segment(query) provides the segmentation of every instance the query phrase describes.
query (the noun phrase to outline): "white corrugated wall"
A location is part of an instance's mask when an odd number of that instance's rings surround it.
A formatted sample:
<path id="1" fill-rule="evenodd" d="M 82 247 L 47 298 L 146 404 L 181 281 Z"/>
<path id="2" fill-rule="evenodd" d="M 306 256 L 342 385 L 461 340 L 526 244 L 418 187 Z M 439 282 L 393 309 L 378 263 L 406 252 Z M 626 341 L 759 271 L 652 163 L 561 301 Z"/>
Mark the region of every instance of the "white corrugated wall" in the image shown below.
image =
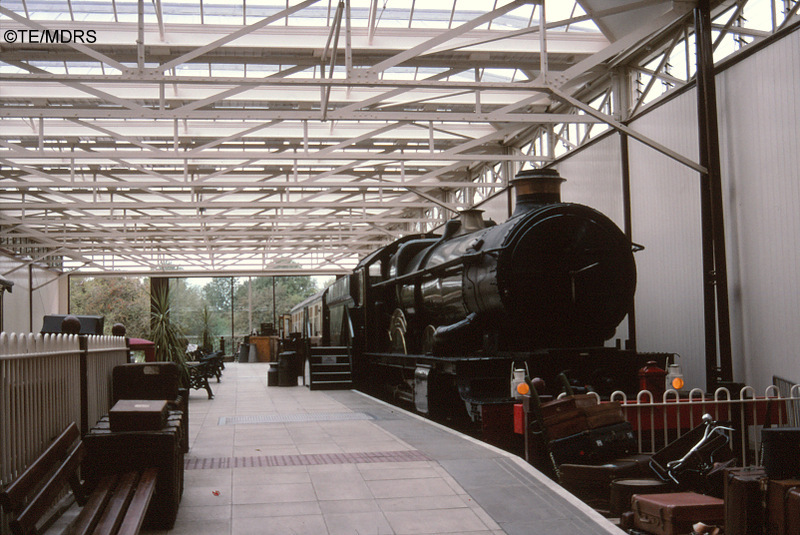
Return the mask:
<path id="1" fill-rule="evenodd" d="M 0 274 L 5 279 L 14 283 L 11 293 L 6 292 L 3 298 L 3 325 L 1 330 L 8 332 L 38 332 L 42 326 L 42 319 L 45 314 L 58 314 L 66 312 L 66 301 L 60 293 L 60 284 L 66 284 L 66 278 L 57 281 L 57 273 L 37 266 L 33 266 L 30 277 L 28 265 L 10 272 L 22 264 L 19 261 L 5 255 L 0 254 Z"/>
<path id="2" fill-rule="evenodd" d="M 746 381 L 756 387 L 772 383 L 773 374 L 794 381 L 800 381 L 800 31 L 796 31 L 720 74 L 717 79 L 723 177 L 726 181 L 729 256 L 736 267 L 736 285 L 732 287 L 732 305 L 738 307 L 731 319 L 738 324 L 737 341 L 743 348 L 745 357 L 740 364 Z"/>
<path id="3" fill-rule="evenodd" d="M 638 348 L 642 351 L 678 353 L 689 387 L 705 387 L 705 374 L 702 259 L 701 255 L 700 180 L 698 173 L 668 157 L 634 140 L 629 140 L 633 240 L 645 246 L 645 250 L 636 255 L 639 277 L 636 302 Z M 633 128 L 661 144 L 695 161 L 698 159 L 695 92 L 682 95 L 633 123 Z"/>
<path id="4" fill-rule="evenodd" d="M 772 382 L 773 374 L 800 382 L 800 265 L 800 83 L 800 30 L 791 34 L 735 64 L 717 76 L 717 89 L 729 276 L 734 370 L 734 380 L 753 385 L 759 391 Z M 640 351 L 679 352 L 690 386 L 705 387 L 705 372 L 699 182 L 697 173 L 632 139 L 629 146 L 632 192 L 633 240 L 647 247 L 637 255 L 637 336 Z M 619 222 L 618 210 L 607 196 L 620 194 L 610 161 L 619 157 L 617 136 L 609 136 L 590 150 L 583 150 L 561 162 L 559 168 L 576 188 L 588 187 L 584 193 L 565 185 L 565 201 L 579 201 L 602 210 Z M 634 129 L 697 162 L 697 138 L 696 95 L 691 90 L 657 108 L 631 124 Z"/>

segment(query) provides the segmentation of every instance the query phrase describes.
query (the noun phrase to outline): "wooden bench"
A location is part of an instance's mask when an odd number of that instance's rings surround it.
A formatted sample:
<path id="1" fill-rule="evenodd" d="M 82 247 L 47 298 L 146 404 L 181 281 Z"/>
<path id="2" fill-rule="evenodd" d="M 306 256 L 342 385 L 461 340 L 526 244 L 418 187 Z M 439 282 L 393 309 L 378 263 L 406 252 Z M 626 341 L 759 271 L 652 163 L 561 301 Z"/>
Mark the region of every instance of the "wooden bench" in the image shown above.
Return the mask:
<path id="1" fill-rule="evenodd" d="M 215 352 L 208 355 L 201 356 L 198 360 L 200 362 L 204 362 L 208 363 L 209 373 L 217 378 L 219 384 L 224 366 L 223 356 L 221 352 Z"/>
<path id="2" fill-rule="evenodd" d="M 86 451 L 76 424 L 72 422 L 29 467 L 13 482 L 0 492 L 0 504 L 10 516 L 10 527 L 13 535 L 29 535 L 40 532 L 41 524 L 47 525 L 53 518 L 57 503 L 68 486 L 72 489 L 76 501 L 82 508 L 72 524 L 70 533 L 81 535 L 92 533 L 114 535 L 131 535 L 139 532 L 151 499 L 155 490 L 158 470 L 153 468 L 116 474 L 105 475 L 94 490 L 89 493 L 77 474 Z"/>
<path id="3" fill-rule="evenodd" d="M 208 361 L 189 361 L 185 364 L 189 373 L 189 387 L 192 389 L 205 389 L 208 394 L 208 399 L 213 399 L 213 393 L 210 385 L 208 379 L 214 376 L 213 369 Z"/>

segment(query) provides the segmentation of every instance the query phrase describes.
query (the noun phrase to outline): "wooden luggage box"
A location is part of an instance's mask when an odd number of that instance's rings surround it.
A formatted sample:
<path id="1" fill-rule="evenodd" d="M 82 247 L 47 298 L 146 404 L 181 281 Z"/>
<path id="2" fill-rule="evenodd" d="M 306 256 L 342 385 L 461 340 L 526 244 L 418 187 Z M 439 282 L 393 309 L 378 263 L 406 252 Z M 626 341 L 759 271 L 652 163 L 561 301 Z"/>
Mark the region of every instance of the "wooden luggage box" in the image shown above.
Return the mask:
<path id="1" fill-rule="evenodd" d="M 752 466 L 748 467 L 730 468 L 725 470 L 724 484 L 725 518 L 726 535 L 765 535 L 765 513 L 764 502 L 766 493 L 767 479 L 764 467 Z"/>
<path id="2" fill-rule="evenodd" d="M 783 480 L 769 479 L 767 486 L 766 504 L 767 508 L 766 517 L 767 515 L 766 528 L 765 533 L 772 535 L 786 535 L 800 533 L 800 531 L 789 531 L 787 519 L 788 520 L 794 520 L 800 513 L 792 512 L 792 518 L 789 519 L 789 499 L 792 494 L 800 490 L 800 480 L 794 479 L 787 479 Z M 798 497 L 792 499 L 791 505 L 797 504 Z M 800 527 L 795 527 L 795 529 L 800 529 Z"/>

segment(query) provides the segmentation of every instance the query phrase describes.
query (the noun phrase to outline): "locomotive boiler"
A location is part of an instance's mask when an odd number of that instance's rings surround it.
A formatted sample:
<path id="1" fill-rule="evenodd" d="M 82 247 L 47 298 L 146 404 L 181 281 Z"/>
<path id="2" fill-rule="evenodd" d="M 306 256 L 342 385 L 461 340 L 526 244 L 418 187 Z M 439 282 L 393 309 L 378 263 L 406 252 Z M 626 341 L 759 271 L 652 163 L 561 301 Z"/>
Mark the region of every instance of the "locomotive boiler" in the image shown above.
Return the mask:
<path id="1" fill-rule="evenodd" d="M 573 385 L 590 388 L 605 396 L 615 390 L 636 392 L 636 371 L 654 357 L 617 346 L 605 347 L 632 306 L 637 278 L 632 243 L 608 217 L 588 206 L 560 202 L 561 178 L 555 170 L 541 169 L 520 172 L 513 181 L 517 202 L 512 216 L 500 225 L 483 219 L 479 211 L 467 211 L 446 224 L 441 235 L 424 234 L 403 237 L 363 258 L 351 276 L 340 278 L 329 288 L 324 339 L 348 346 L 352 357 L 353 380 L 359 388 L 411 402 L 420 413 L 439 416 L 461 413 L 479 421 L 484 406 L 508 401 L 511 370 L 522 367 L 552 386 L 559 384 L 555 377 L 563 371 Z"/>
<path id="2" fill-rule="evenodd" d="M 583 347 L 600 346 L 612 336 L 632 304 L 635 287 L 635 265 L 630 241 L 610 219 L 588 206 L 560 203 L 559 192 L 561 179 L 555 170 L 544 169 L 520 173 L 515 180 L 517 203 L 513 215 L 501 225 L 487 225 L 476 210 L 448 222 L 441 237 L 411 240 L 400 245 L 391 257 L 386 282 L 394 287 L 397 309 L 392 313 L 403 318 L 390 328 L 395 346 L 426 352 L 457 348 L 465 350 L 481 348 L 485 336 L 502 351 L 522 351 L 550 347 Z"/>

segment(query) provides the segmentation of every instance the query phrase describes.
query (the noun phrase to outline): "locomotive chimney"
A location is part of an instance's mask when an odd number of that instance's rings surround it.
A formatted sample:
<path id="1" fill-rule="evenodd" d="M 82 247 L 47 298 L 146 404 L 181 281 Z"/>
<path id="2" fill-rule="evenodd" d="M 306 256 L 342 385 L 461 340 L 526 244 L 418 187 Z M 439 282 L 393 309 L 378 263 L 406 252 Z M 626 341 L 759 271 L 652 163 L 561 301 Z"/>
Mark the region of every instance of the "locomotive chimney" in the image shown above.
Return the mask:
<path id="1" fill-rule="evenodd" d="M 486 224 L 482 216 L 483 210 L 475 209 L 468 209 L 459 212 L 459 218 L 461 222 L 461 226 L 460 233 L 470 233 L 485 228 Z"/>
<path id="2" fill-rule="evenodd" d="M 514 215 L 528 211 L 533 208 L 548 204 L 559 203 L 561 199 L 560 193 L 561 183 L 565 181 L 555 169 L 531 169 L 521 171 L 510 181 L 516 193 L 516 203 Z"/>

